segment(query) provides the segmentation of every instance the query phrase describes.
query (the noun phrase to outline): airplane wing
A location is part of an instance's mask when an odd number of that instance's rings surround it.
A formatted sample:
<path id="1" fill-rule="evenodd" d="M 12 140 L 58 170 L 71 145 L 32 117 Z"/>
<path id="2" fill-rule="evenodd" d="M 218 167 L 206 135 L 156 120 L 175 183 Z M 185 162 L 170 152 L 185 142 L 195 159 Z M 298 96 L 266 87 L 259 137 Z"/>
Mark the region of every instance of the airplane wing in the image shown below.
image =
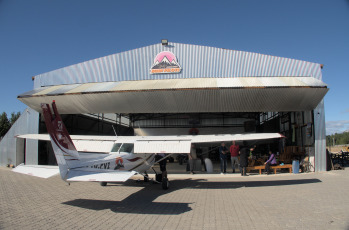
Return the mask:
<path id="1" fill-rule="evenodd" d="M 218 142 L 239 141 L 260 140 L 264 139 L 283 138 L 284 136 L 279 133 L 252 133 L 250 134 L 231 134 L 213 135 L 209 135 L 173 136 L 156 136 L 134 137 L 128 137 L 130 142 L 134 142 L 134 152 L 137 153 L 190 153 L 191 143 L 205 143 Z M 123 142 L 127 142 L 126 136 Z M 120 140 L 115 141 L 119 142 Z"/>
<path id="2" fill-rule="evenodd" d="M 33 176 L 44 178 L 48 178 L 53 176 L 59 174 L 59 170 L 58 166 L 52 166 L 34 165 L 28 165 L 20 164 L 11 171 L 15 172 L 20 173 L 28 175 Z"/>
<path id="3" fill-rule="evenodd" d="M 70 135 L 71 139 L 74 140 L 99 141 L 115 141 L 120 138 L 116 136 L 100 136 L 82 135 Z M 49 134 L 21 134 L 23 135 L 19 135 L 15 136 L 18 138 L 22 138 L 39 140 L 50 141 L 50 137 Z"/>
<path id="4" fill-rule="evenodd" d="M 69 172 L 66 180 L 69 181 L 87 181 L 108 182 L 124 182 L 137 173 L 138 172 L 132 171 L 127 171 L 107 172 L 101 172 L 87 171 L 75 169 L 71 169 Z"/>
<path id="5" fill-rule="evenodd" d="M 218 135 L 200 135 L 192 136 L 192 138 L 191 142 L 194 143 L 216 142 L 239 141 L 260 140 L 278 138 L 284 138 L 286 137 L 279 133 L 250 133 L 246 134 L 226 134 Z"/>
<path id="6" fill-rule="evenodd" d="M 134 143 L 134 152 L 137 153 L 190 153 L 190 143 L 206 143 L 217 142 L 240 141 L 258 140 L 278 138 L 285 138 L 281 133 L 250 133 L 246 134 L 227 134 L 205 135 L 194 135 L 150 136 L 97 136 L 71 135 L 71 138 L 78 152 L 109 153 L 115 143 Z M 48 134 L 27 134 L 16 136 L 19 138 L 23 138 L 43 140 L 50 141 Z"/>

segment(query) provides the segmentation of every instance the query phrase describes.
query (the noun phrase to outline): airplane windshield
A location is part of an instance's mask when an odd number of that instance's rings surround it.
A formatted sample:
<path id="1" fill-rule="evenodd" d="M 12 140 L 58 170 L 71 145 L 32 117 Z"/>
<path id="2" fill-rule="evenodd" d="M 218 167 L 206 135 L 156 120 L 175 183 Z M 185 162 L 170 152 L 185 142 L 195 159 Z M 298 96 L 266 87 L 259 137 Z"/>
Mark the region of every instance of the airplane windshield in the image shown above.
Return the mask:
<path id="1" fill-rule="evenodd" d="M 126 152 L 130 153 L 134 151 L 133 150 L 134 144 L 132 143 L 118 143 L 114 144 L 114 145 L 111 151 L 112 152 Z"/>
<path id="2" fill-rule="evenodd" d="M 124 143 L 119 150 L 119 152 L 126 152 L 130 153 L 134 151 L 133 150 L 134 144 L 132 143 Z"/>
<path id="3" fill-rule="evenodd" d="M 114 144 L 114 145 L 111 151 L 112 152 L 118 152 L 119 149 L 122 144 L 123 143 L 118 143 Z"/>

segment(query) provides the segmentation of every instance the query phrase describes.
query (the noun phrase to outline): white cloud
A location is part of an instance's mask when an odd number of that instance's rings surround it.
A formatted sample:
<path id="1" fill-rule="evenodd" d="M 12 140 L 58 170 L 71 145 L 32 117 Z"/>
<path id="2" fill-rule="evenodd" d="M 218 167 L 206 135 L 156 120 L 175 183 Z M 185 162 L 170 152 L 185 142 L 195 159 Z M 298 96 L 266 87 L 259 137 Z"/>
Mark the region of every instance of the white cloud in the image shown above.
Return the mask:
<path id="1" fill-rule="evenodd" d="M 340 121 L 330 121 L 326 122 L 326 135 L 330 135 L 336 133 L 341 133 L 349 130 L 349 120 L 342 120 Z"/>

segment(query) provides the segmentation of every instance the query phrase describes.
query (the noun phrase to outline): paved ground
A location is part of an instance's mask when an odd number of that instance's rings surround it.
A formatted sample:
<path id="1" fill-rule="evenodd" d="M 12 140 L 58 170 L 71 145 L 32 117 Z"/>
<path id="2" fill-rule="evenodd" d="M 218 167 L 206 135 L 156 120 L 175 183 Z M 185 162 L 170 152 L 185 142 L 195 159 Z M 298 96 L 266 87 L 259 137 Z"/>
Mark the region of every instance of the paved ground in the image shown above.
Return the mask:
<path id="1" fill-rule="evenodd" d="M 257 175 L 246 177 L 223 175 L 212 176 L 206 180 L 202 179 L 204 175 L 195 175 L 188 179 L 171 178 L 171 187 L 168 191 L 164 191 L 157 185 L 131 180 L 122 185 L 114 184 L 103 188 L 97 183 L 74 183 L 69 186 L 57 176 L 47 179 L 43 179 L 15 173 L 6 168 L 0 167 L 0 229 L 332 229 L 349 229 L 349 170 L 320 173 L 299 174 Z"/>

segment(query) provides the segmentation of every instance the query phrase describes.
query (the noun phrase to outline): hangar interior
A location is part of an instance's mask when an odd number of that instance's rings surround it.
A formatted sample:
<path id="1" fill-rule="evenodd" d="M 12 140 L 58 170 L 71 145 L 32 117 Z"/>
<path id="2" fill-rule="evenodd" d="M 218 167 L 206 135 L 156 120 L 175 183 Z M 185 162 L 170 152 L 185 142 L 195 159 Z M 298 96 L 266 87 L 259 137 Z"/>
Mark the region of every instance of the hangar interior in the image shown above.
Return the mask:
<path id="1" fill-rule="evenodd" d="M 33 77 L 34 85 L 33 89 L 18 96 L 19 100 L 28 105 L 33 115 L 27 121 L 23 117 L 21 126 L 28 129 L 14 128 L 12 134 L 45 133 L 40 116 L 41 103 L 50 103 L 55 100 L 60 113 L 64 115 L 64 121 L 70 134 L 99 135 L 162 135 L 228 134 L 255 132 L 257 133 L 280 132 L 288 138 L 267 144 L 259 151 L 264 153 L 267 147 L 281 153 L 292 147 L 292 153 L 305 153 L 311 158 L 316 171 L 326 171 L 324 103 L 323 99 L 329 89 L 322 79 L 322 64 L 249 52 L 223 49 L 219 48 L 169 42 L 165 45 L 160 43 L 99 58 L 38 75 Z M 24 144 L 25 162 L 29 164 L 54 164 L 48 145 L 27 140 Z M 7 164 L 10 159 L 18 164 L 23 160 L 14 160 L 17 149 L 8 143 L 13 143 L 13 136 L 9 135 L 0 142 L 1 158 L 1 165 Z M 288 158 L 283 161 L 292 160 Z"/>
<path id="2" fill-rule="evenodd" d="M 314 148 L 313 123 L 313 111 L 303 111 L 301 112 L 258 112 L 216 113 L 162 114 L 66 114 L 61 116 L 70 134 L 75 135 L 106 135 L 131 136 L 135 135 L 148 136 L 183 135 L 228 134 L 254 133 L 267 133 L 278 132 L 282 134 L 286 137 L 285 142 L 280 142 L 280 140 L 267 140 L 256 142 L 250 144 L 256 144 L 257 147 L 253 154 L 257 158 L 266 157 L 270 148 L 273 152 L 283 153 L 285 146 L 303 146 L 304 155 L 310 156 L 309 149 Z M 50 142 L 44 141 L 39 141 L 39 146 L 38 157 L 39 165 L 57 165 Z M 209 158 L 215 163 L 219 163 L 218 147 L 220 143 L 201 144 L 196 146 L 197 153 L 199 158 Z M 39 133 L 47 133 L 43 120 L 40 115 Z M 283 162 L 290 163 L 291 159 L 283 159 Z M 298 156 L 292 156 L 296 159 L 302 158 L 302 155 Z M 231 143 L 226 143 L 229 148 Z M 238 141 L 237 144 L 243 144 Z M 175 154 L 175 160 L 178 160 Z"/>

